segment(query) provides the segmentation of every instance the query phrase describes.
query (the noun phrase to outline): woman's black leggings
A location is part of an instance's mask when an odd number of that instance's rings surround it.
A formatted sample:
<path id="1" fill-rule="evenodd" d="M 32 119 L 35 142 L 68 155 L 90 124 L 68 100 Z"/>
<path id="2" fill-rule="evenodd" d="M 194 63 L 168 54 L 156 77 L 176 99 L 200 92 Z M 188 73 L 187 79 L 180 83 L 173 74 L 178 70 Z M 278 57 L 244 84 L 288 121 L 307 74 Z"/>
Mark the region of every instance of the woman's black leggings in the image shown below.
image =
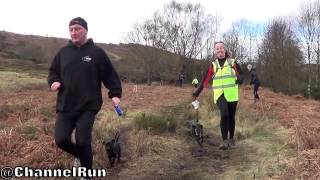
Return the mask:
<path id="1" fill-rule="evenodd" d="M 59 112 L 57 118 L 55 126 L 55 141 L 58 147 L 80 159 L 81 166 L 88 169 L 92 169 L 92 163 L 93 159 L 91 143 L 92 138 L 91 134 L 96 112 L 92 111 L 85 111 L 83 112 Z M 74 129 L 76 129 L 75 138 L 76 136 L 76 144 L 71 142 L 71 136 Z"/>
<path id="2" fill-rule="evenodd" d="M 258 84 L 254 84 L 254 92 L 253 90 L 254 97 L 255 99 L 259 99 L 258 90 L 260 85 Z"/>
<path id="3" fill-rule="evenodd" d="M 227 140 L 228 138 L 228 132 L 229 134 L 229 138 L 232 139 L 233 139 L 235 130 L 235 116 L 237 104 L 237 100 L 236 102 L 227 102 L 223 94 L 218 98 L 217 103 L 217 105 L 220 111 L 221 120 L 220 123 L 221 132 L 223 140 Z"/>

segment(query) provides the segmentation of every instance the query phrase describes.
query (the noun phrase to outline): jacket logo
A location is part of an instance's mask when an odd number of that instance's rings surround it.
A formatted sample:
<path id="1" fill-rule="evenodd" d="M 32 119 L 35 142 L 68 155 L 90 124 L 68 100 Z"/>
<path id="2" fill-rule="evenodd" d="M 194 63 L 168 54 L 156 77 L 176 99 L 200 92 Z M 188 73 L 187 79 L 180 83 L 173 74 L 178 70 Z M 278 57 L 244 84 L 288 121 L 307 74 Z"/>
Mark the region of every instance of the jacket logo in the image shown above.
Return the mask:
<path id="1" fill-rule="evenodd" d="M 92 58 L 88 56 L 84 56 L 83 58 L 82 56 L 82 61 L 87 62 L 91 62 Z"/>

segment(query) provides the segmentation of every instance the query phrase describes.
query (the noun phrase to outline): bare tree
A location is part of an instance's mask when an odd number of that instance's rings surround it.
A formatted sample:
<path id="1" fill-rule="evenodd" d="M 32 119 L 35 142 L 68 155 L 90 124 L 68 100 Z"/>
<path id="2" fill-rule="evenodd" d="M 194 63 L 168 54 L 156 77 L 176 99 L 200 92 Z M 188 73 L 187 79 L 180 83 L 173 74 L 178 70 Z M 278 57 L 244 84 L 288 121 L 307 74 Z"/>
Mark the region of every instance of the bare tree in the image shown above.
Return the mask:
<path id="1" fill-rule="evenodd" d="M 316 11 L 312 3 L 306 3 L 301 5 L 301 9 L 299 13 L 299 29 L 306 49 L 307 49 L 307 53 L 308 73 L 308 80 L 307 89 L 308 97 L 311 98 L 311 87 L 312 69 L 311 65 L 312 59 L 312 46 L 315 40 L 317 27 L 316 18 Z"/>
<path id="2" fill-rule="evenodd" d="M 261 24 L 255 23 L 252 22 L 245 19 L 240 19 L 232 24 L 231 28 L 223 35 L 223 39 L 226 43 L 233 57 L 237 59 L 240 63 L 254 62 L 254 61 L 253 57 L 257 55 L 258 45 L 258 40 L 257 36 L 262 32 Z"/>
<path id="3" fill-rule="evenodd" d="M 239 21 L 234 23 L 233 22 L 231 27 L 223 36 L 223 40 L 226 44 L 228 48 L 228 49 L 231 53 L 233 58 L 236 58 L 238 62 L 243 63 L 245 62 L 248 57 L 248 54 L 245 46 L 245 42 L 247 37 L 247 33 L 244 22 L 245 24 L 246 22 L 242 20 Z"/>
<path id="4" fill-rule="evenodd" d="M 317 69 L 315 77 L 316 81 L 316 88 L 319 89 L 320 87 L 320 55 L 320 2 L 319 0 L 314 2 L 313 7 L 315 8 L 316 12 L 316 25 L 315 23 L 316 29 L 316 45 L 315 49 L 316 57 L 316 65 L 317 65 L 316 69 Z"/>
<path id="5" fill-rule="evenodd" d="M 205 13 L 204 9 L 200 4 L 182 3 L 178 3 L 172 0 L 169 4 L 165 5 L 163 9 L 155 12 L 152 17 L 134 25 L 132 31 L 127 34 L 126 41 L 130 43 L 134 43 L 141 44 L 146 47 L 147 46 L 157 48 L 177 54 L 183 59 L 206 58 L 211 57 L 213 40 L 216 36 L 221 17 L 217 16 L 214 17 Z M 158 68 L 154 65 L 162 65 L 160 55 L 151 51 L 146 53 L 143 61 L 145 62 L 146 73 L 150 82 L 153 75 Z M 190 64 L 185 61 L 180 61 L 180 69 L 176 71 L 179 73 L 186 73 L 187 69 Z"/>
<path id="6" fill-rule="evenodd" d="M 274 91 L 280 91 L 291 94 L 297 92 L 301 83 L 299 75 L 301 74 L 302 60 L 302 53 L 300 49 L 298 40 L 292 31 L 291 26 L 287 21 L 282 18 L 278 18 L 280 19 L 273 20 L 266 30 L 260 49 L 258 63 L 261 67 L 259 68 L 261 71 L 263 83 L 267 86 L 271 87 Z"/>
<path id="7" fill-rule="evenodd" d="M 208 49 L 211 48 L 213 41 L 217 33 L 217 27 L 221 21 L 221 17 L 217 16 L 214 17 L 206 14 L 203 8 L 200 4 L 182 3 L 178 3 L 172 0 L 169 4 L 165 5 L 162 11 L 156 11 L 153 16 L 153 17 L 144 21 L 140 24 L 135 25 L 133 32 L 129 33 L 130 38 L 126 38 L 132 42 L 132 38 L 139 41 L 138 43 L 166 50 L 177 54 L 188 59 L 194 58 L 198 58 L 202 56 L 208 56 Z M 142 28 L 145 31 L 141 31 Z M 142 35 L 145 38 L 141 38 Z"/>
<path id="8" fill-rule="evenodd" d="M 256 62 L 256 58 L 254 57 L 257 57 L 259 53 L 259 44 L 260 38 L 264 30 L 265 24 L 261 23 L 257 23 L 251 22 L 248 21 L 247 25 L 245 26 L 247 33 L 247 37 L 245 41 L 245 48 L 247 49 L 248 57 L 248 61 L 249 63 L 253 63 Z"/>
<path id="9" fill-rule="evenodd" d="M 142 44 L 144 46 L 137 46 L 134 50 L 133 54 L 139 54 L 142 59 L 143 65 L 144 67 L 148 85 L 151 85 L 151 80 L 155 70 L 160 63 L 160 59 L 159 54 L 155 49 L 159 44 L 159 42 L 157 42 L 158 38 L 157 28 L 159 21 L 156 21 L 159 19 L 148 19 L 143 23 L 145 24 L 135 24 L 132 31 L 130 32 L 129 33 L 127 37 L 129 42 Z"/>

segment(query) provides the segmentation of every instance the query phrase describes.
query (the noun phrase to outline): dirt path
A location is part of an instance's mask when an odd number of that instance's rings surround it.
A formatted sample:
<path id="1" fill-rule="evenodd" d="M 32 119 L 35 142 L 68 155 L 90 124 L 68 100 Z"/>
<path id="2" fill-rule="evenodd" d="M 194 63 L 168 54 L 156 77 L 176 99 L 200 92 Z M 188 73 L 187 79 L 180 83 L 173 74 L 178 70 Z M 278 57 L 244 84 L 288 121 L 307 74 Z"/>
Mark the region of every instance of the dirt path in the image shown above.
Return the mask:
<path id="1" fill-rule="evenodd" d="M 279 179 L 280 172 L 278 169 L 284 165 L 283 159 L 290 157 L 293 153 L 290 143 L 287 142 L 288 134 L 287 130 L 282 128 L 277 121 L 271 117 L 271 114 L 263 113 L 263 106 L 268 106 L 268 104 L 253 105 L 251 97 L 251 89 L 244 89 L 242 92 L 243 97 L 239 107 L 237 120 L 239 121 L 237 125 L 238 130 L 236 136 L 238 140 L 236 148 L 225 151 L 219 150 L 218 147 L 221 142 L 219 124 L 219 116 L 216 108 L 212 109 L 207 98 L 211 96 L 211 92 L 207 91 L 200 100 L 202 103 L 202 112 L 203 116 L 200 120 L 205 128 L 205 139 L 203 151 L 199 153 L 199 148 L 196 142 L 190 135 L 187 125 L 175 134 L 169 134 L 158 136 L 152 134 L 152 143 L 148 144 L 150 149 L 140 157 L 132 157 L 128 163 L 119 166 L 111 171 L 109 178 L 114 179 L 180 179 L 249 179 L 258 178 Z M 188 120 L 188 114 L 192 110 L 189 105 L 184 104 L 178 107 L 176 112 L 186 125 Z M 144 134 L 141 138 L 147 142 L 151 141 L 148 134 Z"/>

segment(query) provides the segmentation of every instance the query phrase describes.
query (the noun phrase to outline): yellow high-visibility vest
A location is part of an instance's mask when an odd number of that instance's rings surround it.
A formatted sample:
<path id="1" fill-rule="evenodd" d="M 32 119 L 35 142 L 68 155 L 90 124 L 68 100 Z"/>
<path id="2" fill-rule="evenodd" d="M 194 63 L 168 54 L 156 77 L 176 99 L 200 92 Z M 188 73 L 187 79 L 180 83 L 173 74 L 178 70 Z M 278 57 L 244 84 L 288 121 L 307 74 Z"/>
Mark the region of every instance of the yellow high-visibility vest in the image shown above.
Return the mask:
<path id="1" fill-rule="evenodd" d="M 195 84 L 198 84 L 199 83 L 197 78 L 194 78 L 192 82 L 193 86 Z"/>
<path id="2" fill-rule="evenodd" d="M 216 103 L 219 97 L 223 94 L 227 101 L 227 102 L 231 102 L 238 101 L 239 99 L 239 91 L 238 84 L 236 84 L 237 76 L 236 78 L 236 73 L 233 67 L 235 60 L 233 59 L 226 59 L 225 63 L 224 63 L 223 67 L 220 67 L 218 60 L 217 58 L 214 62 L 212 62 L 214 72 L 215 72 L 212 83 L 214 99 L 214 103 Z"/>

